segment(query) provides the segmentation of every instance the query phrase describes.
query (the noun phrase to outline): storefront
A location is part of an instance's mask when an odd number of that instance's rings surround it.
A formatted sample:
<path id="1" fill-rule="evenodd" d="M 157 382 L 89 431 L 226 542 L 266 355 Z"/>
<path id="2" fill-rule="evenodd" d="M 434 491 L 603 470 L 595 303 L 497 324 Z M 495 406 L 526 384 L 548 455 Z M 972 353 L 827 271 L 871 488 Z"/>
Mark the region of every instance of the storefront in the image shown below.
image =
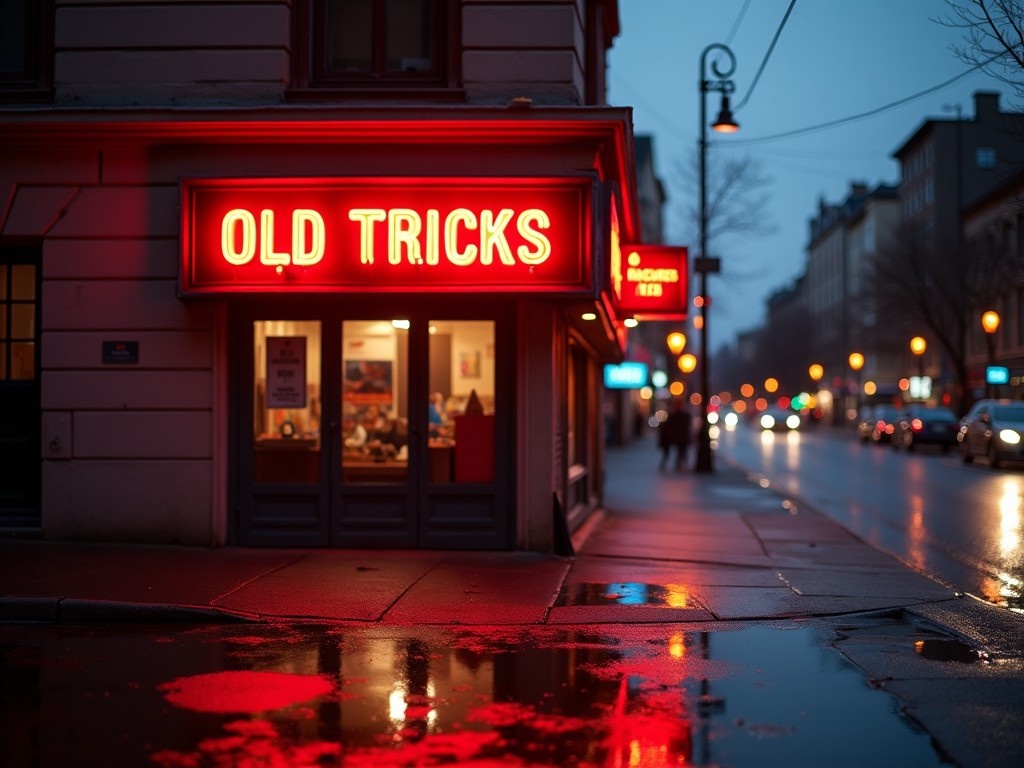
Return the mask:
<path id="1" fill-rule="evenodd" d="M 627 111 L 605 108 L 471 109 L 421 113 L 345 115 L 219 115 L 219 119 L 26 123 L 9 122 L 2 128 L 7 147 L 18 147 L 17 190 L 1 230 L 35 246 L 39 255 L 39 376 L 43 471 L 39 526 L 44 536 L 267 546 L 399 547 L 552 550 L 561 532 L 578 526 L 601 502 L 603 441 L 600 376 L 604 363 L 621 361 L 624 335 L 613 297 L 616 242 L 634 238 L 637 217 L 632 185 L 632 138 Z"/>

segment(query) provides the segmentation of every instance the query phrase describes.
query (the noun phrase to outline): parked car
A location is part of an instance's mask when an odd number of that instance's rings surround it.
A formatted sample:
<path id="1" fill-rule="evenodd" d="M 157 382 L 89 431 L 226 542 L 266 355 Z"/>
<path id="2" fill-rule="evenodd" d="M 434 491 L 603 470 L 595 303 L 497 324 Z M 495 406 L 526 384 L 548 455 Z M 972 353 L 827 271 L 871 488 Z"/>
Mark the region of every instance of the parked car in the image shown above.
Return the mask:
<path id="1" fill-rule="evenodd" d="M 960 425 L 953 411 L 945 406 L 931 406 L 920 404 L 912 404 L 903 410 L 896 419 L 892 440 L 894 448 L 904 447 L 911 452 L 918 444 L 931 444 L 939 446 L 943 452 L 956 445 Z"/>
<path id="2" fill-rule="evenodd" d="M 963 462 L 970 463 L 977 456 L 986 456 L 992 468 L 998 468 L 1003 461 L 1024 461 L 1024 401 L 986 400 L 978 400 L 960 422 L 958 437 Z"/>
<path id="3" fill-rule="evenodd" d="M 861 409 L 857 430 L 858 438 L 863 442 L 871 441 L 877 443 L 890 441 L 895 430 L 895 423 L 898 416 L 897 408 L 890 404 L 877 404 L 872 406 Z"/>
<path id="4" fill-rule="evenodd" d="M 801 420 L 799 415 L 793 411 L 776 406 L 770 406 L 760 414 L 759 422 L 762 430 L 769 431 L 790 431 L 799 429 L 801 425 Z"/>

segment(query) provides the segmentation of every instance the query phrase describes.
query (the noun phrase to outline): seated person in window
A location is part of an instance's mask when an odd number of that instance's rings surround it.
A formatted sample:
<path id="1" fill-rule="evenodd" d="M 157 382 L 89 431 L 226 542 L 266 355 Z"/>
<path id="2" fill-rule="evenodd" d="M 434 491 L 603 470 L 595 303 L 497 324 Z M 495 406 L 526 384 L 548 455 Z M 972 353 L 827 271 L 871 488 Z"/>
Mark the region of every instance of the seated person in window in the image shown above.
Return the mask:
<path id="1" fill-rule="evenodd" d="M 428 426 L 430 437 L 439 437 L 448 434 L 448 425 L 449 421 L 446 413 L 443 393 L 436 392 L 429 398 L 428 409 Z"/>
<path id="2" fill-rule="evenodd" d="M 348 449 L 357 449 L 362 450 L 365 446 L 368 440 L 368 433 L 365 427 L 355 417 L 346 417 L 343 422 L 344 445 Z"/>

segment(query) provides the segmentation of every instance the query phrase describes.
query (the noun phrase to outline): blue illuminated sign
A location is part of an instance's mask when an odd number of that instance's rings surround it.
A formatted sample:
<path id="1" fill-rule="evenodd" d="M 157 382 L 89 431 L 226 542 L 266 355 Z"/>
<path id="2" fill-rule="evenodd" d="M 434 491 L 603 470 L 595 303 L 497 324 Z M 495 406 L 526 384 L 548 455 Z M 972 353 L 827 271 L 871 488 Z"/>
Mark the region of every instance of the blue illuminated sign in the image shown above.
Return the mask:
<path id="1" fill-rule="evenodd" d="M 996 385 L 1007 384 L 1009 381 L 1009 368 L 1000 366 L 987 366 L 986 371 L 986 383 Z"/>
<path id="2" fill-rule="evenodd" d="M 638 389 L 648 384 L 648 367 L 645 363 L 633 362 L 625 362 L 618 365 L 604 365 L 604 384 L 607 389 Z"/>

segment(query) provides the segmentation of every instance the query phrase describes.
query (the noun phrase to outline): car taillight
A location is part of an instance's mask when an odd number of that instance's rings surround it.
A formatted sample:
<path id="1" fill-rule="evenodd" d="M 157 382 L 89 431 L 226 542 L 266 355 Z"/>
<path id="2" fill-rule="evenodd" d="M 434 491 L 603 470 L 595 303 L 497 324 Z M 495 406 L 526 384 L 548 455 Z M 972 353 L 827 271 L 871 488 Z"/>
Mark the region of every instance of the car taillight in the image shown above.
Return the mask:
<path id="1" fill-rule="evenodd" d="M 916 432 L 923 430 L 923 424 L 920 419 L 916 418 L 912 420 L 910 425 L 912 430 Z"/>

